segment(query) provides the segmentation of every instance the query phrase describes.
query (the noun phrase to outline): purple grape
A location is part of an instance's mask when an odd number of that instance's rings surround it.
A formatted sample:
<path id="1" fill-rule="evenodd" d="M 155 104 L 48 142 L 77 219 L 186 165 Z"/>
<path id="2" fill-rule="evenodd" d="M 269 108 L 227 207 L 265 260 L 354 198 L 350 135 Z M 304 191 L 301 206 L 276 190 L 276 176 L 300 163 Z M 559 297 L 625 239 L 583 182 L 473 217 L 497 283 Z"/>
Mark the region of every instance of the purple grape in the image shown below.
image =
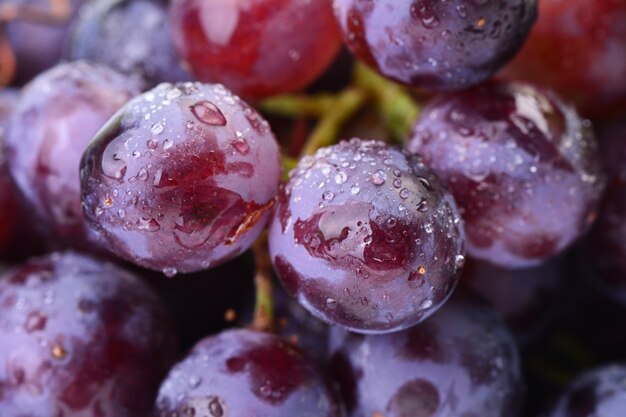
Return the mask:
<path id="1" fill-rule="evenodd" d="M 472 299 L 455 294 L 445 306 L 423 323 L 404 331 L 385 335 L 356 335 L 335 328 L 331 333 L 330 349 L 332 370 L 341 387 L 349 417 L 431 417 L 438 416 L 473 417 L 512 417 L 517 415 L 524 391 L 518 352 L 512 337 L 503 323 L 493 311 Z"/>
<path id="2" fill-rule="evenodd" d="M 73 26 L 66 54 L 69 59 L 86 59 L 106 65 L 124 73 L 141 75 L 153 85 L 163 82 L 174 82 L 190 80 L 190 76 L 183 70 L 171 44 L 169 22 L 167 14 L 167 2 L 162 0 L 95 0 L 86 4 Z"/>
<path id="3" fill-rule="evenodd" d="M 554 94 L 523 83 L 492 82 L 470 90 L 438 96 L 425 108 L 408 145 L 410 151 L 420 154 L 451 191 L 460 208 L 468 241 L 468 253 L 473 257 L 506 267 L 524 267 L 536 265 L 560 253 L 586 232 L 596 217 L 599 201 L 605 184 L 596 143 L 588 121 L 581 119 L 573 108 L 566 105 Z"/>
<path id="4" fill-rule="evenodd" d="M 47 19 L 35 18 L 35 16 L 46 15 L 50 18 L 54 3 L 61 3 L 48 0 L 5 0 L 1 3 L 8 9 L 12 7 L 18 10 L 31 10 L 29 12 L 10 20 L 6 25 L 6 34 L 17 61 L 16 83 L 21 84 L 27 82 L 40 73 L 57 64 L 61 58 L 63 44 L 66 38 L 69 26 L 77 14 L 78 10 L 85 0 L 67 0 L 68 10 L 68 15 L 61 19 Z"/>
<path id="5" fill-rule="evenodd" d="M 313 361 L 301 351 L 277 336 L 245 330 L 234 330 L 207 338 L 200 342 L 185 359 L 174 367 L 162 385 L 157 399 L 157 416 L 162 417 L 204 416 L 211 417 L 244 416 L 280 417 L 293 416 L 340 417 L 340 410 L 331 388 Z"/>
<path id="6" fill-rule="evenodd" d="M 528 35 L 537 15 L 537 0 L 448 0 L 334 0 L 335 11 L 347 45 L 357 57 L 387 77 L 412 86 L 441 90 L 452 90 L 466 88 L 486 80 L 515 55 Z"/>
<path id="7" fill-rule="evenodd" d="M 0 250 L 5 247 L 14 229 L 14 225 L 17 214 L 18 203 L 11 180 L 8 174 L 6 160 L 2 146 L 5 140 L 5 134 L 9 118 L 18 101 L 19 95 L 19 90 L 7 88 L 5 89 L 0 89 Z"/>
<path id="8" fill-rule="evenodd" d="M 32 260 L 0 278 L 0 393 L 0 416 L 52 417 L 67 416 L 128 417 L 147 415 L 153 405 L 159 382 L 175 358 L 175 343 L 172 330 L 159 299 L 134 276 L 115 266 L 73 253 L 57 254 Z"/>
<path id="9" fill-rule="evenodd" d="M 18 189 L 28 206 L 35 214 L 39 226 L 62 243 L 84 248 L 86 242 L 92 239 L 87 231 L 80 199 L 79 164 L 81 156 L 93 136 L 110 116 L 139 91 L 139 85 L 134 81 L 105 67 L 82 62 L 75 62 L 60 65 L 41 74 L 24 88 L 19 102 L 12 115 L 10 126 L 5 139 L 5 147 L 10 173 Z"/>
<path id="10" fill-rule="evenodd" d="M 440 185 L 433 173 L 416 157 L 380 142 L 354 139 L 318 151 L 315 155 L 302 159 L 280 192 L 269 236 L 270 250 L 275 269 L 287 290 L 308 310 L 321 319 L 360 332 L 372 333 L 398 330 L 416 324 L 434 312 L 448 297 L 456 285 L 458 273 L 464 261 L 464 243 L 456 207 L 452 198 Z"/>
<path id="11" fill-rule="evenodd" d="M 527 345 L 543 332 L 560 307 L 559 298 L 562 293 L 562 266 L 560 260 L 554 260 L 536 267 L 520 269 L 506 269 L 484 262 L 475 262 L 471 261 L 466 264 L 461 277 L 461 283 L 475 291 L 489 301 L 505 320 L 520 344 Z"/>
<path id="12" fill-rule="evenodd" d="M 612 365 L 601 368 L 597 368 L 587 372 L 575 380 L 568 388 L 550 415 L 550 417 L 623 417 L 626 413 L 626 386 L 624 382 L 626 378 L 626 367 L 622 365 Z"/>
<path id="13" fill-rule="evenodd" d="M 107 248 L 122 257 L 139 265 L 171 275 L 177 272 L 192 272 L 211 267 L 231 259 L 245 251 L 259 235 L 265 226 L 277 191 L 281 170 L 279 149 L 269 126 L 255 110 L 221 86 L 196 83 L 163 84 L 133 100 L 107 123 L 84 154 L 81 166 L 82 198 L 88 222 L 103 239 Z"/>

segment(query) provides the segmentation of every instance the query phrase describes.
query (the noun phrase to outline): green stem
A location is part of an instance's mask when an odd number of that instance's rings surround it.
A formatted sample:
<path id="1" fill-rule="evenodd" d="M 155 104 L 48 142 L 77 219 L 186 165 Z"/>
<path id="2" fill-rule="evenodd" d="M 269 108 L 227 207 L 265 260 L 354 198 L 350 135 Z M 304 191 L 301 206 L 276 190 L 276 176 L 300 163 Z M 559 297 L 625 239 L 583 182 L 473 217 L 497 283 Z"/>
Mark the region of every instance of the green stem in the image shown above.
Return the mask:
<path id="1" fill-rule="evenodd" d="M 253 245 L 253 251 L 255 259 L 255 275 L 254 280 L 256 291 L 256 301 L 254 315 L 251 327 L 256 330 L 261 331 L 272 331 L 274 326 L 273 301 L 273 285 L 272 266 L 268 248 L 267 235 L 265 232 Z"/>
<path id="2" fill-rule="evenodd" d="M 290 157 L 283 154 L 282 159 L 282 165 L 283 169 L 282 174 L 282 178 L 285 182 L 288 178 L 290 171 L 296 167 L 299 161 L 295 158 Z"/>
<path id="3" fill-rule="evenodd" d="M 320 120 L 307 141 L 302 151 L 302 155 L 310 155 L 316 152 L 320 148 L 334 144 L 336 141 L 344 124 L 362 107 L 366 100 L 367 96 L 362 90 L 355 88 L 347 88 L 336 97 L 331 108 L 324 115 Z"/>
<path id="4" fill-rule="evenodd" d="M 355 67 L 354 76 L 354 81 L 356 85 L 373 96 L 378 106 L 387 130 L 395 142 L 403 144 L 409 135 L 420 113 L 420 108 L 405 88 L 379 75 L 361 63 L 357 63 Z"/>
<path id="5" fill-rule="evenodd" d="M 282 95 L 269 98 L 259 103 L 258 106 L 262 111 L 279 116 L 295 118 L 302 117 L 309 117 L 320 118 L 333 109 L 336 100 L 334 96 L 330 94 L 319 94 L 317 95 Z"/>

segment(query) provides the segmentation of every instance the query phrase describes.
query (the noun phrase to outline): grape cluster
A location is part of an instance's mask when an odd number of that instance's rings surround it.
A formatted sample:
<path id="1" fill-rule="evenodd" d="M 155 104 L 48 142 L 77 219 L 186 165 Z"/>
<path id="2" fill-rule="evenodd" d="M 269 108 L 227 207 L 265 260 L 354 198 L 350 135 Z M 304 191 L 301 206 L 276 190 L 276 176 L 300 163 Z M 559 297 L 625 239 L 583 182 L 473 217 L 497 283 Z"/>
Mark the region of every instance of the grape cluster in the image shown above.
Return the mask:
<path id="1" fill-rule="evenodd" d="M 626 417 L 626 335 L 626 83 L 626 0 L 0 0 L 0 417 Z"/>

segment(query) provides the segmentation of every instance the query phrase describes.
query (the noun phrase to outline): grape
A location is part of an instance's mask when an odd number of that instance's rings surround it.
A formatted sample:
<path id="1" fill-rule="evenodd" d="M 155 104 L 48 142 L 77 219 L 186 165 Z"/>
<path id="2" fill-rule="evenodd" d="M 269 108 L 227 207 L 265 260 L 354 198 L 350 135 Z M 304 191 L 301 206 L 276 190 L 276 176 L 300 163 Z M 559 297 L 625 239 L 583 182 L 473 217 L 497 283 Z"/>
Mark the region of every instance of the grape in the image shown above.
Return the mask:
<path id="1" fill-rule="evenodd" d="M 607 294 L 626 303 L 626 124 L 622 121 L 610 125 L 601 131 L 601 149 L 609 178 L 607 190 L 597 221 L 584 247 L 585 256 L 591 257 L 591 264 L 595 272 L 594 281 L 599 284 Z"/>
<path id="2" fill-rule="evenodd" d="M 277 336 L 246 330 L 233 330 L 209 337 L 200 342 L 185 359 L 174 367 L 162 385 L 157 400 L 158 417 L 196 416 L 219 417 L 226 416 L 303 417 L 307 416 L 326 417 L 340 417 L 340 410 L 331 388 L 314 363 L 299 350 Z"/>
<path id="3" fill-rule="evenodd" d="M 301 89 L 321 74 L 330 64 L 340 47 L 340 36 L 332 15 L 331 0 L 233 0 L 229 1 L 211 0 L 173 0 L 170 9 L 173 41 L 176 49 L 189 66 L 195 77 L 201 81 L 222 83 L 239 95 L 249 99 L 257 99 Z"/>
<path id="4" fill-rule="evenodd" d="M 626 413 L 626 386 L 624 382 L 626 378 L 626 367 L 622 365 L 611 365 L 590 370 L 575 380 L 568 388 L 549 417 L 623 417 Z"/>
<path id="5" fill-rule="evenodd" d="M 623 81 L 626 77 L 626 3 L 622 0 L 540 0 L 539 5 L 539 18 L 521 52 L 504 71 L 505 75 L 512 78 L 520 78 L 548 85 L 569 100 L 575 100 L 584 114 L 603 116 L 617 106 L 623 108 L 626 104 L 626 85 Z"/>
<path id="6" fill-rule="evenodd" d="M 506 267 L 524 267 L 536 265 L 561 252 L 585 232 L 594 220 L 604 183 L 596 142 L 588 121 L 580 119 L 574 109 L 566 105 L 553 93 L 522 83 L 493 82 L 470 90 L 438 96 L 424 109 L 408 146 L 409 150 L 420 154 L 451 191 L 460 207 L 468 242 L 468 252 L 471 256 Z"/>
<path id="7" fill-rule="evenodd" d="M 34 18 L 34 15 L 50 15 L 55 2 L 48 0 L 3 0 L 1 5 L 9 9 L 14 8 L 20 10 L 31 10 L 36 12 L 26 13 L 32 18 L 18 17 L 9 21 L 6 25 L 6 34 L 17 59 L 16 83 L 20 84 L 25 83 L 41 72 L 57 64 L 61 57 L 63 44 L 70 26 L 84 0 L 68 0 L 68 16 L 62 19 L 54 21 Z"/>
<path id="8" fill-rule="evenodd" d="M 336 380 L 340 383 L 349 417 L 430 417 L 438 416 L 473 417 L 512 417 L 517 415 L 524 391 L 518 352 L 511 335 L 495 313 L 472 298 L 455 293 L 451 300 L 428 320 L 407 330 L 391 334 L 363 336 L 346 332 L 336 328 L 331 331 L 331 366 Z"/>
<path id="9" fill-rule="evenodd" d="M 438 90 L 455 90 L 469 87 L 489 78 L 519 50 L 527 36 L 536 18 L 536 0 L 493 0 L 481 1 L 459 0 L 444 1 L 436 0 L 380 0 L 376 1 L 344 0 L 334 0 L 335 11 L 347 45 L 356 56 L 387 77 L 412 86 Z"/>
<path id="10" fill-rule="evenodd" d="M 107 65 L 124 73 L 139 73 L 153 85 L 163 82 L 187 81 L 191 78 L 182 68 L 171 44 L 167 5 L 164 0 L 95 0 L 86 4 L 73 26 L 68 44 L 66 56 L 71 60 L 86 59 Z"/>
<path id="11" fill-rule="evenodd" d="M 0 345 L 0 416 L 52 417 L 67 416 L 130 417 L 147 415 L 151 408 L 161 379 L 175 358 L 175 341 L 163 308 L 155 294 L 132 275 L 117 267 L 74 253 L 56 253 L 46 257 L 32 260 L 0 278 L 0 333 L 2 337 Z"/>
<path id="12" fill-rule="evenodd" d="M 19 191 L 47 233 L 64 243 L 82 247 L 91 240 L 85 227 L 80 198 L 80 187 L 78 173 L 80 157 L 93 136 L 114 112 L 139 91 L 139 84 L 105 67 L 83 62 L 75 62 L 60 65 L 41 74 L 24 89 L 20 100 L 12 115 L 10 126 L 5 139 L 5 147 L 10 173 Z"/>
<path id="13" fill-rule="evenodd" d="M 179 272 L 193 272 L 215 266 L 233 258 L 248 248 L 259 235 L 266 224 L 277 191 L 281 169 L 279 150 L 268 124 L 247 104 L 220 85 L 208 85 L 197 83 L 163 84 L 131 101 L 101 130 L 85 153 L 81 164 L 82 198 L 88 222 L 102 238 L 106 247 L 123 258 L 150 269 L 161 270 L 168 275 Z"/>
<path id="14" fill-rule="evenodd" d="M 269 238 L 270 250 L 275 269 L 287 290 L 308 310 L 321 319 L 356 331 L 369 333 L 394 331 L 416 324 L 434 312 L 448 297 L 456 285 L 457 276 L 464 259 L 464 242 L 455 203 L 430 170 L 424 166 L 419 158 L 395 149 L 381 142 L 353 139 L 334 146 L 321 149 L 314 156 L 304 158 L 290 174 L 289 182 L 280 191 Z"/>
<path id="15" fill-rule="evenodd" d="M 17 205 L 18 205 L 11 181 L 7 171 L 6 162 L 4 154 L 1 147 L 4 142 L 5 133 L 10 115 L 18 100 L 19 96 L 19 90 L 6 88 L 8 89 L 0 89 L 0 249 L 4 248 L 12 233 L 15 219 L 17 215 Z"/>
<path id="16" fill-rule="evenodd" d="M 484 262 L 476 261 L 467 263 L 461 277 L 461 283 L 475 291 L 489 301 L 505 320 L 520 344 L 526 347 L 543 332 L 560 307 L 559 296 L 562 292 L 562 269 L 560 260 L 554 260 L 533 268 L 517 269 L 506 269 Z"/>

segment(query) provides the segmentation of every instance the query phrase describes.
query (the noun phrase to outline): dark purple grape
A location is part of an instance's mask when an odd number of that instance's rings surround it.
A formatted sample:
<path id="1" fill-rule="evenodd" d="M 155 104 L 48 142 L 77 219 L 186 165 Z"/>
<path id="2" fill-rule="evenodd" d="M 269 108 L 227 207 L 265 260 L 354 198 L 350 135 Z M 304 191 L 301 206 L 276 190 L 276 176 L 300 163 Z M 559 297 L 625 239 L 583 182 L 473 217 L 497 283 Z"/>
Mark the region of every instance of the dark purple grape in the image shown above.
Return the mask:
<path id="1" fill-rule="evenodd" d="M 73 26 L 65 55 L 71 60 L 86 59 L 106 65 L 123 73 L 141 74 L 152 86 L 164 81 L 171 82 L 186 81 L 191 78 L 182 68 L 170 40 L 169 20 L 167 14 L 167 2 L 163 0 L 95 0 L 87 3 L 82 9 Z"/>
<path id="2" fill-rule="evenodd" d="M 536 267 L 520 269 L 506 269 L 485 262 L 475 261 L 469 261 L 466 265 L 461 276 L 461 283 L 470 288 L 485 298 L 500 314 L 505 320 L 517 339 L 522 345 L 526 345 L 537 338 L 550 323 L 550 319 L 555 316 L 560 306 L 558 297 L 562 295 L 562 269 L 560 260 L 554 260 Z"/>
<path id="3" fill-rule="evenodd" d="M 438 416 L 473 417 L 512 417 L 518 414 L 524 391 L 518 351 L 512 337 L 495 312 L 465 294 L 456 293 L 448 303 L 425 322 L 404 331 L 385 335 L 356 335 L 336 328 L 331 331 L 331 366 L 335 377 L 340 384 L 350 417 L 431 417 Z"/>
<path id="4" fill-rule="evenodd" d="M 205 269 L 234 258 L 249 247 L 265 227 L 278 187 L 281 170 L 279 149 L 269 126 L 256 111 L 220 85 L 185 83 L 176 85 L 163 84 L 133 100 L 108 122 L 84 154 L 81 166 L 82 198 L 88 222 L 104 240 L 108 249 L 126 259 L 149 269 L 161 270 L 168 275 Z"/>
<path id="5" fill-rule="evenodd" d="M 466 91 L 438 96 L 425 108 L 408 145 L 410 151 L 420 154 L 451 191 L 460 208 L 468 241 L 468 252 L 471 256 L 506 267 L 523 267 L 535 265 L 560 253 L 588 230 L 597 215 L 598 205 L 605 183 L 595 139 L 588 121 L 581 119 L 574 110 L 550 92 L 522 83 L 493 82 Z"/>
<path id="6" fill-rule="evenodd" d="M 334 146 L 321 149 L 313 156 L 302 159 L 280 192 L 269 236 L 270 250 L 275 269 L 287 290 L 310 312 L 328 322 L 341 325 L 359 332 L 372 333 L 394 331 L 414 325 L 433 313 L 448 297 L 456 285 L 458 273 L 464 261 L 464 241 L 457 209 L 452 197 L 441 187 L 437 178 L 418 158 L 381 142 L 353 139 Z"/>
<path id="7" fill-rule="evenodd" d="M 452 90 L 466 88 L 487 79 L 517 53 L 528 35 L 537 14 L 536 0 L 451 0 L 447 1 L 435 0 L 334 0 L 335 11 L 347 45 L 357 57 L 387 77 L 412 86 L 441 90 Z"/>
<path id="8" fill-rule="evenodd" d="M 626 366 L 620 365 L 611 365 L 601 368 L 597 368 L 587 372 L 575 380 L 568 388 L 550 415 L 550 417 L 622 417 L 626 415 Z"/>
<path id="9" fill-rule="evenodd" d="M 610 295 L 626 303 L 626 124 L 622 121 L 605 127 L 600 134 L 601 146 L 604 162 L 609 175 L 609 180 L 607 190 L 598 218 L 583 248 L 585 257 L 590 257 L 595 276 L 594 281 Z"/>
<path id="10" fill-rule="evenodd" d="M 127 101 L 139 92 L 139 85 L 134 81 L 105 67 L 82 62 L 74 62 L 60 65 L 43 73 L 24 88 L 19 102 L 12 115 L 10 126 L 5 139 L 5 147 L 10 173 L 18 189 L 28 206 L 35 214 L 39 226 L 62 243 L 84 248 L 87 241 L 91 239 L 87 230 L 80 199 L 79 164 L 81 155 L 94 135 L 110 117 Z"/>
<path id="11" fill-rule="evenodd" d="M 204 416 L 208 417 L 247 416 L 280 417 L 294 416 L 340 417 L 340 410 L 330 386 L 313 361 L 302 352 L 278 336 L 246 330 L 233 330 L 202 340 L 184 360 L 174 367 L 162 385 L 157 400 L 157 416 L 163 417 Z"/>
<path id="12" fill-rule="evenodd" d="M 17 215 L 18 202 L 8 172 L 5 155 L 2 146 L 5 140 L 5 134 L 8 124 L 9 118 L 18 101 L 19 95 L 19 90 L 6 88 L 7 89 L 0 89 L 0 249 L 4 248 L 12 233 Z"/>
<path id="13" fill-rule="evenodd" d="M 338 51 L 341 43 L 339 31 L 333 17 L 331 0 L 173 0 L 170 7 L 173 40 L 175 47 L 198 80 L 205 82 L 220 83 L 247 99 L 258 99 L 277 94 L 300 90 L 320 75 L 331 63 Z"/>
<path id="14" fill-rule="evenodd" d="M 151 409 L 161 379 L 175 358 L 175 343 L 172 330 L 159 299 L 134 276 L 115 266 L 72 253 L 56 254 L 32 260 L 0 278 L 0 416 L 56 417 L 63 416 L 132 417 L 147 415 Z"/>
<path id="15" fill-rule="evenodd" d="M 16 83 L 21 84 L 27 82 L 41 72 L 57 64 L 61 58 L 63 45 L 70 25 L 85 0 L 65 0 L 61 1 L 43 0 L 3 0 L 1 4 L 7 10 L 11 9 L 18 10 L 17 16 L 9 21 L 6 25 L 6 34 L 17 61 Z M 60 17 L 60 15 L 65 13 L 59 5 L 67 5 L 67 15 Z M 58 9 L 57 16 L 51 10 Z"/>

